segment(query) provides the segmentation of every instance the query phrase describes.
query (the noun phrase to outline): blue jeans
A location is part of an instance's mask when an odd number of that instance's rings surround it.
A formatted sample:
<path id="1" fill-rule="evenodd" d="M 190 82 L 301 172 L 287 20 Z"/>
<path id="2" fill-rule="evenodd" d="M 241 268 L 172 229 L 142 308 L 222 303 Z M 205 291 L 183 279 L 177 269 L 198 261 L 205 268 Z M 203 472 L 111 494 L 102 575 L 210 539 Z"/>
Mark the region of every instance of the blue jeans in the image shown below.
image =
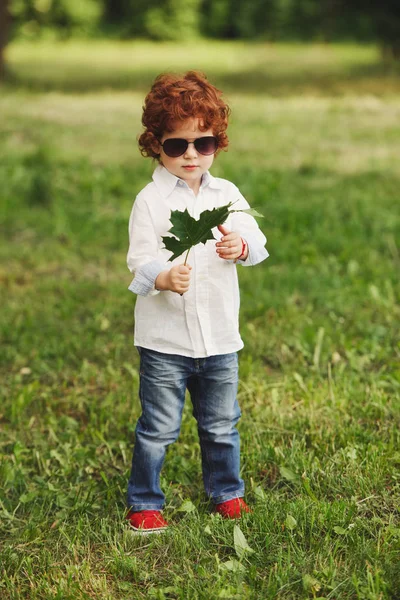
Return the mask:
<path id="1" fill-rule="evenodd" d="M 206 493 L 214 503 L 220 503 L 244 495 L 244 484 L 239 475 L 240 465 L 240 440 L 236 425 L 241 415 L 237 400 L 238 370 L 238 358 L 237 353 L 195 359 L 178 355 L 166 354 L 143 348 L 138 348 L 140 356 L 140 397 L 142 413 L 137 423 L 131 473 L 128 486 L 128 507 L 134 511 L 147 510 L 160 510 L 164 504 L 164 495 L 160 488 L 160 472 L 164 462 L 167 447 L 178 438 L 180 429 L 186 389 L 189 390 L 193 406 L 193 413 L 196 418 L 201 449 L 203 480 Z"/>

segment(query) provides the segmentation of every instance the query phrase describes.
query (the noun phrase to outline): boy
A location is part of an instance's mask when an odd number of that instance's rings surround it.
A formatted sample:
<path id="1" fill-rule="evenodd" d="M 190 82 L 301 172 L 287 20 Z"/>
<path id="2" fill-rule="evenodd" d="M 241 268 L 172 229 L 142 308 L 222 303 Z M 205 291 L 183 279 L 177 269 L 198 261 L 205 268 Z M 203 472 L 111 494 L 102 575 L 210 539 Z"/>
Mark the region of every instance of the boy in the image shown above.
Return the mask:
<path id="1" fill-rule="evenodd" d="M 250 207 L 233 183 L 210 176 L 209 170 L 217 153 L 229 145 L 226 132 L 230 110 L 219 91 L 200 73 L 192 71 L 182 76 L 167 74 L 157 77 L 145 101 L 142 120 L 145 130 L 138 140 L 142 155 L 155 158 L 159 163 L 153 174 L 153 181 L 138 194 L 132 210 L 129 226 L 130 244 L 127 259 L 129 269 L 135 276 L 129 289 L 138 295 L 135 312 L 135 343 L 140 355 L 140 396 L 142 412 L 136 427 L 134 452 L 128 488 L 128 522 L 137 533 L 159 532 L 168 526 L 161 513 L 164 503 L 164 495 L 160 488 L 159 480 L 167 446 L 178 438 L 186 388 L 190 392 L 200 440 L 203 478 L 206 493 L 214 503 L 216 511 L 226 518 L 237 518 L 249 509 L 244 500 L 244 484 L 239 474 L 240 463 L 239 436 L 236 426 L 241 413 L 236 398 L 238 379 L 238 351 L 243 347 L 238 328 L 239 296 L 236 262 L 245 266 L 259 263 L 269 255 L 264 246 L 266 240 L 252 216 L 241 212 L 231 213 L 225 225 L 214 229 L 217 242 L 210 240 L 191 249 L 188 264 L 184 265 L 182 256 L 170 262 L 171 253 L 164 246 L 161 239 L 170 229 L 171 210 L 187 210 L 197 220 L 202 211 L 240 200 L 234 205 L 238 210 Z"/>

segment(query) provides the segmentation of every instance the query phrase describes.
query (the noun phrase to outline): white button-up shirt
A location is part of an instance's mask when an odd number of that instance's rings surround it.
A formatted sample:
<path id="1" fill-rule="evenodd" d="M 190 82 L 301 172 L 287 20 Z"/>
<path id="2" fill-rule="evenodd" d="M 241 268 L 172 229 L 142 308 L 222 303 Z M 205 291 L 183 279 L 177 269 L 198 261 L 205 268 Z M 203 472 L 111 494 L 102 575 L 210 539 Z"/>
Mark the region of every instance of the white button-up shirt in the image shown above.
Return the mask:
<path id="1" fill-rule="evenodd" d="M 197 197 L 186 183 L 160 165 L 154 170 L 153 179 L 138 195 L 134 203 L 129 222 L 129 235 L 130 243 L 127 258 L 128 267 L 135 276 L 129 289 L 138 295 L 135 311 L 135 326 L 134 341 L 135 345 L 166 353 L 198 358 L 239 351 L 243 346 L 238 327 L 239 304 L 239 288 L 235 262 L 220 258 L 217 254 L 215 244 L 222 236 L 217 228 L 213 229 L 215 241 L 209 240 L 204 244 L 200 243 L 189 251 L 188 263 L 192 266 L 189 290 L 182 295 L 169 291 L 157 291 L 153 285 L 159 273 L 185 261 L 183 256 L 169 262 L 172 253 L 165 248 L 161 238 L 167 234 L 171 226 L 170 215 L 173 210 L 188 211 L 193 218 L 198 219 L 202 211 L 209 210 L 237 200 L 234 209 L 247 209 L 249 205 L 236 186 L 229 181 L 211 176 L 209 172 L 204 174 Z M 224 224 L 229 230 L 238 232 L 248 245 L 248 259 L 237 263 L 245 266 L 257 264 L 269 256 L 265 247 L 266 239 L 254 218 L 245 213 L 233 212 Z"/>

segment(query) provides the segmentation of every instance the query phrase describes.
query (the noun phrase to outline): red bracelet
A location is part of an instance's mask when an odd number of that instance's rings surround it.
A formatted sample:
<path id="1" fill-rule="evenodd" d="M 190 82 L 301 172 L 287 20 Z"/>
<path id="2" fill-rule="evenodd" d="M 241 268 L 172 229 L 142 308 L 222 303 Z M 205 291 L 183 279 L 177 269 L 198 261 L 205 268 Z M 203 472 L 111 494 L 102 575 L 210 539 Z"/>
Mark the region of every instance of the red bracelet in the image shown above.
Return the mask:
<path id="1" fill-rule="evenodd" d="M 241 238 L 242 244 L 242 249 L 241 253 L 237 259 L 235 260 L 240 260 L 244 254 L 246 249 L 246 245 L 247 245 L 246 241 Z"/>

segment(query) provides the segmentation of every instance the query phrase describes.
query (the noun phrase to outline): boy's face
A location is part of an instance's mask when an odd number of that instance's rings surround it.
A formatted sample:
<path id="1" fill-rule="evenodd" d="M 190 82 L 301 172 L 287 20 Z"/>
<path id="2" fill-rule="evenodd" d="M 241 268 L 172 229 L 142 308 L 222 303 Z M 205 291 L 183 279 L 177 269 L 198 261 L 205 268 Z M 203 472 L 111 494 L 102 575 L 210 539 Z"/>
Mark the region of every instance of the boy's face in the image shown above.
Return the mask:
<path id="1" fill-rule="evenodd" d="M 214 158 L 214 154 L 210 155 L 206 155 L 200 154 L 192 143 L 189 143 L 186 151 L 180 156 L 175 158 L 166 155 L 161 145 L 159 149 L 161 161 L 164 167 L 174 175 L 185 181 L 190 188 L 197 194 L 200 186 L 202 176 L 212 165 Z M 170 138 L 181 138 L 191 142 L 200 137 L 210 136 L 214 135 L 212 130 L 202 131 L 199 128 L 199 118 L 195 118 L 181 122 L 177 122 L 173 131 L 164 133 L 161 139 L 161 143 Z"/>

